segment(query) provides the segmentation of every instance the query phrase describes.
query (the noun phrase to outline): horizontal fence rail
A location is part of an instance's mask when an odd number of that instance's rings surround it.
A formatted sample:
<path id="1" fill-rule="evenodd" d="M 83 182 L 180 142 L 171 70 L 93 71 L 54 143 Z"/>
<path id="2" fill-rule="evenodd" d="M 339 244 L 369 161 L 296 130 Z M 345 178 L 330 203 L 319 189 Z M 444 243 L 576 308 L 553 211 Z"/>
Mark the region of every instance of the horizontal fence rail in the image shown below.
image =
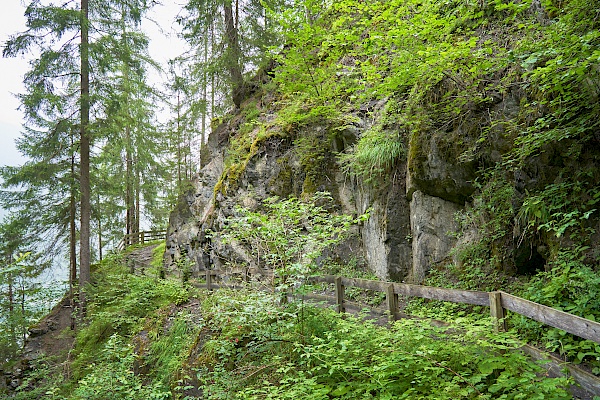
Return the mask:
<path id="1" fill-rule="evenodd" d="M 303 294 L 302 298 L 325 302 L 336 307 L 338 312 L 345 313 L 347 308 L 353 312 L 360 312 L 362 305 L 345 299 L 345 288 L 355 288 L 386 293 L 385 307 L 370 307 L 370 312 L 380 316 L 387 314 L 390 322 L 401 318 L 398 305 L 398 295 L 489 307 L 495 331 L 506 331 L 505 316 L 507 310 L 600 344 L 600 323 L 583 318 L 511 295 L 502 291 L 488 292 L 441 288 L 401 283 L 370 280 L 327 275 L 307 277 L 307 283 L 324 283 L 334 285 L 335 293 L 334 297 L 322 294 Z M 274 280 L 276 276 L 272 270 L 256 268 L 234 268 L 226 270 L 210 269 L 201 274 L 206 278 L 206 284 L 197 284 L 196 286 L 212 290 L 220 288 L 239 289 L 245 287 L 237 283 L 259 283 L 254 289 L 274 291 Z M 589 394 L 600 396 L 600 379 L 592 374 L 567 363 L 551 355 L 547 355 L 532 346 L 525 345 L 520 350 L 537 360 L 545 360 L 545 365 L 549 376 L 564 376 L 563 372 L 566 368 L 579 386 L 570 386 L 572 393 L 580 393 L 581 398 L 590 398 Z M 293 295 L 290 291 L 281 293 L 286 300 Z M 221 277 L 222 285 L 215 281 Z M 411 318 L 408 314 L 401 317 Z"/>
<path id="2" fill-rule="evenodd" d="M 130 234 L 124 235 L 120 242 L 116 245 L 116 250 L 120 251 L 124 250 L 128 246 L 138 244 L 144 244 L 151 241 L 158 240 L 164 240 L 166 237 L 166 230 L 155 230 L 151 231 L 147 231 L 135 232 Z"/>
<path id="3" fill-rule="evenodd" d="M 517 297 L 504 292 L 499 292 L 501 296 L 501 303 L 503 308 L 545 324 L 565 331 L 585 339 L 600 343 L 600 323 L 577 316 Z"/>
<path id="4" fill-rule="evenodd" d="M 600 343 L 600 323 L 577 316 L 500 291 L 494 292 L 473 291 L 425 286 L 419 285 L 326 275 L 327 276 L 311 276 L 306 280 L 310 283 L 325 283 L 334 285 L 335 291 L 334 299 L 338 312 L 345 312 L 345 287 L 351 287 L 386 293 L 386 307 L 392 321 L 399 318 L 398 296 L 415 297 L 489 307 L 491 316 L 494 322 L 494 328 L 501 331 L 506 330 L 505 317 L 508 310 L 545 324 L 565 331 L 585 339 Z M 214 277 L 231 277 L 235 275 L 241 276 L 243 281 L 249 282 L 252 276 L 273 280 L 273 271 L 255 268 L 238 268 L 233 270 L 209 270 L 205 271 L 206 286 L 209 290 L 220 287 L 215 281 Z"/>

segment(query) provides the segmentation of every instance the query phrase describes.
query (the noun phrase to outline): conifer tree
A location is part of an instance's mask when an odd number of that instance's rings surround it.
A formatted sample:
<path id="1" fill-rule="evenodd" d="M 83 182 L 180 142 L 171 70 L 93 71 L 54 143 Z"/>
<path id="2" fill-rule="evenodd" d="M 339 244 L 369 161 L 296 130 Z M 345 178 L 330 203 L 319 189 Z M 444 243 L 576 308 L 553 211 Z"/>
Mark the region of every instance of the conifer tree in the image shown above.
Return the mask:
<path id="1" fill-rule="evenodd" d="M 247 94 L 248 88 L 244 78 L 244 74 L 260 66 L 268 58 L 267 49 L 278 43 L 277 27 L 269 20 L 269 13 L 280 9 L 285 6 L 285 0 L 252 0 L 245 2 L 238 0 L 189 0 L 185 7 L 185 14 L 177 20 L 183 26 L 183 36 L 191 46 L 197 60 L 204 60 L 194 64 L 198 82 L 207 73 L 211 76 L 210 83 L 206 83 L 216 95 L 227 93 L 231 102 L 238 108 Z"/>
<path id="2" fill-rule="evenodd" d="M 156 201 L 158 186 L 163 180 L 162 170 L 159 166 L 163 149 L 158 130 L 153 127 L 155 108 L 158 98 L 156 91 L 146 83 L 148 69 L 160 68 L 148 55 L 148 39 L 140 30 L 141 18 L 148 9 L 140 7 L 136 10 L 137 16 L 128 15 L 131 11 L 124 4 L 116 3 L 104 6 L 102 19 L 106 31 L 112 34 L 103 36 L 96 44 L 102 48 L 112 62 L 101 65 L 97 69 L 107 78 L 99 89 L 102 117 L 98 124 L 97 135 L 101 138 L 102 148 L 98 155 L 97 174 L 98 190 L 102 192 L 104 206 L 113 207 L 113 217 L 122 217 L 120 212 L 115 213 L 114 204 L 121 205 L 125 213 L 125 234 L 140 231 L 140 222 L 145 216 L 143 210 L 149 214 Z M 115 237 L 117 223 L 105 220 L 105 226 L 109 227 L 109 235 Z"/>
<path id="3" fill-rule="evenodd" d="M 21 169 L 4 169 L 8 187 L 26 190 L 14 190 L 11 194 L 5 193 L 5 200 L 25 214 L 35 208 L 52 217 L 40 219 L 39 230 L 47 229 L 55 233 L 57 241 L 67 233 L 72 241 L 77 233 L 75 219 L 79 214 L 79 285 L 84 287 L 90 280 L 91 249 L 90 245 L 91 195 L 90 167 L 93 162 L 92 145 L 102 145 L 101 132 L 96 128 L 104 110 L 101 106 L 106 97 L 101 97 L 106 83 L 114 75 L 108 66 L 112 64 L 112 54 L 104 49 L 102 39 L 130 24 L 138 24 L 143 13 L 149 6 L 145 0 L 115 0 L 108 2 L 69 1 L 59 6 L 35 0 L 26 7 L 27 30 L 10 37 L 3 47 L 3 56 L 20 56 L 29 53 L 35 57 L 31 62 L 31 69 L 25 76 L 25 93 L 20 96 L 26 120 L 26 131 L 19 150 L 32 161 Z M 75 268 L 76 250 L 72 243 L 69 248 L 71 269 Z M 62 189 L 63 195 L 61 202 L 52 201 Z M 71 178 L 78 174 L 78 181 L 75 185 Z M 85 298 L 81 296 L 82 309 L 85 305 Z M 73 269 L 70 278 L 76 279 Z M 117 18 L 113 10 L 119 10 Z M 64 185 L 55 185 L 58 180 Z"/>

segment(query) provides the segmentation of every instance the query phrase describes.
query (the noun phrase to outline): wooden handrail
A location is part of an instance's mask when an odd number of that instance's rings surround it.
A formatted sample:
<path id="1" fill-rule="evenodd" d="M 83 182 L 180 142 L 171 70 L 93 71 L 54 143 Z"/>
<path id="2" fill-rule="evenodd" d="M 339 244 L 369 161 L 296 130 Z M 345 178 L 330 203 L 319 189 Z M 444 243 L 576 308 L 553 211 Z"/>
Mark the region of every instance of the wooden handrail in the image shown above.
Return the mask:
<path id="1" fill-rule="evenodd" d="M 370 309 L 381 314 L 388 313 L 390 322 L 401 317 L 398 308 L 398 295 L 431 299 L 490 307 L 490 312 L 494 325 L 494 331 L 506 330 L 505 313 L 508 310 L 600 344 L 600 323 L 583 318 L 511 295 L 502 291 L 486 292 L 442 288 L 391 282 L 387 282 L 327 275 L 309 277 L 306 281 L 314 283 L 320 282 L 335 285 L 335 296 L 302 294 L 302 297 L 323 301 L 336 306 L 338 312 L 344 313 L 349 306 L 358 309 L 356 304 L 345 299 L 345 287 L 353 287 L 386 293 L 386 309 Z M 206 278 L 206 285 L 196 285 L 211 290 L 223 287 L 238 289 L 245 287 L 235 283 L 223 285 L 216 283 L 213 277 L 230 277 L 235 274 L 241 275 L 243 280 L 247 282 L 249 274 L 273 277 L 273 271 L 254 268 L 237 268 L 229 270 L 206 270 L 204 274 Z M 586 391 L 595 395 L 600 395 L 600 380 L 595 376 L 568 364 L 564 364 L 559 360 L 550 359 L 547 368 L 559 371 L 566 367 L 579 385 Z M 540 351 L 526 344 L 521 349 L 535 359 L 547 359 Z"/>
<path id="2" fill-rule="evenodd" d="M 545 324 L 565 331 L 585 339 L 600 343 L 600 323 L 567 313 L 556 309 L 514 296 L 501 291 L 501 303 L 503 308 Z"/>
<path id="3" fill-rule="evenodd" d="M 514 296 L 502 291 L 492 292 L 461 290 L 400 283 L 370 280 L 327 275 L 325 276 L 310 276 L 307 281 L 313 283 L 326 283 L 335 285 L 335 299 L 339 313 L 345 311 L 345 287 L 352 287 L 386 293 L 388 311 L 391 319 L 397 319 L 398 307 L 397 295 L 402 295 L 408 297 L 417 297 L 466 304 L 485 306 L 490 307 L 490 313 L 494 321 L 494 329 L 499 330 L 507 330 L 504 320 L 506 309 L 545 324 L 565 331 L 585 339 L 600 343 L 600 323 Z M 211 289 L 217 287 L 212 277 L 217 276 L 225 277 L 237 273 L 247 277 L 249 273 L 265 275 L 266 271 L 254 268 L 250 269 L 238 268 L 234 271 L 208 270 L 204 273 Z"/>
<path id="4" fill-rule="evenodd" d="M 117 251 L 123 251 L 127 246 L 135 244 L 143 244 L 147 241 L 162 239 L 166 239 L 166 230 L 153 230 L 151 231 L 144 231 L 136 232 L 124 235 L 117 245 L 116 248 Z"/>

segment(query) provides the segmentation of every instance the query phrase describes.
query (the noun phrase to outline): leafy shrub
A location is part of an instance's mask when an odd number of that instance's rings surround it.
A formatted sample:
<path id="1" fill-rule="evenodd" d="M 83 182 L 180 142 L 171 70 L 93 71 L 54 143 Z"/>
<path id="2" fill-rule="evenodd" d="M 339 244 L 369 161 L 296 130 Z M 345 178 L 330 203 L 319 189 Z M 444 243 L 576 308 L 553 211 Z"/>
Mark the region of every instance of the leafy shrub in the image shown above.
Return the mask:
<path id="1" fill-rule="evenodd" d="M 595 233 L 595 229 L 588 223 L 592 215 L 597 214 L 597 207 L 600 202 L 600 191 L 593 180 L 593 176 L 580 173 L 571 181 L 565 181 L 549 184 L 541 192 L 528 194 L 521 207 L 518 214 L 518 219 L 522 227 L 523 235 L 530 229 L 537 231 L 550 233 L 559 238 L 566 236 L 580 244 L 585 244 L 591 236 Z"/>
<path id="2" fill-rule="evenodd" d="M 153 382 L 158 382 L 167 387 L 176 387 L 175 383 L 181 380 L 184 367 L 188 359 L 200 327 L 202 322 L 195 320 L 194 316 L 187 312 L 183 311 L 171 318 L 161 318 L 159 326 L 148 334 L 152 340 L 148 348 L 148 352 L 140 362 L 150 369 L 150 374 Z M 170 325 L 167 330 L 164 325 Z"/>
<path id="3" fill-rule="evenodd" d="M 309 398 L 314 399 L 397 399 L 456 399 L 463 398 L 498 399 L 541 398 L 566 399 L 571 398 L 564 388 L 568 379 L 550 379 L 539 373 L 541 369 L 516 350 L 521 344 L 507 334 L 495 335 L 489 333 L 489 322 L 459 321 L 453 327 L 437 328 L 426 322 L 410 320 L 398 321 L 391 330 L 360 321 L 355 318 L 297 303 L 288 305 L 285 310 L 274 308 L 275 298 L 255 293 L 219 293 L 218 299 L 211 300 L 214 319 L 207 322 L 222 333 L 213 336 L 203 349 L 211 356 L 197 369 L 200 386 L 206 398 L 275 399 Z"/>
<path id="4" fill-rule="evenodd" d="M 274 269 L 281 279 L 280 284 L 287 286 L 306 276 L 315 269 L 317 260 L 325 249 L 338 243 L 344 238 L 351 225 L 357 221 L 350 216 L 331 212 L 327 207 L 331 207 L 332 199 L 328 193 L 317 193 L 305 202 L 295 198 L 281 200 L 276 196 L 263 201 L 263 210 L 254 211 L 241 207 L 236 208 L 237 215 L 228 218 L 222 231 L 222 238 L 225 243 L 235 242 L 246 246 L 257 265 Z"/>
<path id="5" fill-rule="evenodd" d="M 77 335 L 74 353 L 77 357 L 73 363 L 74 376 L 79 379 L 89 371 L 89 366 L 96 355 L 97 350 L 102 347 L 106 340 L 114 334 L 118 334 L 124 337 L 129 337 L 138 332 L 143 327 L 145 319 L 157 310 L 169 304 L 181 304 L 187 300 L 189 295 L 186 289 L 181 287 L 179 283 L 173 281 L 132 275 L 124 265 L 118 263 L 119 259 L 109 258 L 98 268 L 94 275 L 94 284 L 88 287 L 88 316 L 90 320 L 90 324 L 80 329 Z"/>
<path id="6" fill-rule="evenodd" d="M 557 259 L 551 263 L 552 270 L 540 273 L 532 279 L 523 296 L 532 301 L 552 307 L 563 311 L 595 321 L 600 321 L 600 277 L 597 272 L 581 262 L 576 253 L 570 251 L 559 253 Z M 582 339 L 557 329 L 548 327 L 519 315 L 511 315 L 510 320 L 522 336 L 531 341 L 541 342 L 550 351 L 557 352 L 565 356 L 570 360 L 577 363 L 585 362 L 591 365 L 594 373 L 600 374 L 600 345 L 590 341 Z"/>
<path id="7" fill-rule="evenodd" d="M 78 381 L 77 387 L 69 399 L 102 400 L 127 399 L 131 400 L 168 399 L 172 396 L 169 388 L 164 386 L 160 379 L 151 383 L 142 381 L 142 376 L 135 374 L 133 369 L 135 358 L 132 345 L 120 336 L 115 334 L 111 336 L 101 349 L 100 354 L 90 373 Z"/>

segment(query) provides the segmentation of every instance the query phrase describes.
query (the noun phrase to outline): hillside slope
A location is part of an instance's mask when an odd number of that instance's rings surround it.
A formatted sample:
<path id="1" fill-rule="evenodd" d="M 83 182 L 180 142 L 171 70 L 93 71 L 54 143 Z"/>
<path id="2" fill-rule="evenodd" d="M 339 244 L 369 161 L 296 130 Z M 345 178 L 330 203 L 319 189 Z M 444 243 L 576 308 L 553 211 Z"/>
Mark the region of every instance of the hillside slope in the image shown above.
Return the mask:
<path id="1" fill-rule="evenodd" d="M 561 257 L 582 261 L 596 269 L 598 262 L 597 244 L 600 238 L 599 187 L 600 141 L 598 97 L 600 90 L 598 7 L 594 2 L 572 1 L 473 2 L 393 1 L 347 1 L 333 3 L 327 10 L 316 12 L 313 24 L 306 24 L 300 15 L 287 15 L 287 44 L 273 71 L 260 72 L 252 82 L 253 94 L 236 110 L 217 122 L 204 152 L 204 166 L 172 215 L 168 243 L 168 262 L 173 266 L 182 255 L 191 259 L 195 271 L 248 259 L 243 249 L 221 245 L 218 233 L 227 217 L 235 215 L 235 204 L 255 209 L 269 196 L 306 198 L 316 191 L 329 191 L 337 201 L 337 210 L 357 216 L 372 208 L 369 220 L 357 230 L 357 237 L 332 257 L 338 261 L 362 264 L 381 278 L 422 282 L 429 270 L 453 266 L 467 270 L 481 270 L 482 275 L 531 276 L 559 265 Z"/>
<path id="2" fill-rule="evenodd" d="M 508 334 L 489 334 L 489 322 L 464 319 L 446 327 L 436 327 L 425 321 L 410 320 L 398 321 L 391 328 L 381 327 L 301 302 L 279 305 L 279 296 L 250 289 L 237 291 L 223 290 L 212 292 L 182 285 L 179 280 L 159 280 L 157 269 L 146 269 L 146 274 L 132 274 L 123 259 L 111 257 L 94 271 L 94 287 L 90 292 L 88 321 L 78 332 L 66 359 L 39 358 L 30 364 L 18 389 L 0 392 L 9 399 L 189 399 L 251 399 L 272 398 L 349 399 L 430 398 L 449 399 L 536 398 L 568 399 L 573 397 L 564 389 L 568 384 L 567 378 L 548 378 L 541 368 L 516 350 L 521 344 Z"/>
<path id="3" fill-rule="evenodd" d="M 370 217 L 353 228 L 354 234 L 312 265 L 310 273 L 368 272 L 385 279 L 467 289 L 502 290 L 587 318 L 599 320 L 600 220 L 600 36 L 598 3 L 579 0 L 469 1 L 397 0 L 368 2 L 345 0 L 297 14 L 291 11 L 283 17 L 287 45 L 276 55 L 273 70 L 260 71 L 249 84 L 252 90 L 239 109 L 216 121 L 203 155 L 203 167 L 171 216 L 165 258 L 170 270 L 181 271 L 182 266 L 199 276 L 207 269 L 234 266 L 266 267 L 269 259 L 252 257 L 254 249 L 246 241 L 228 242 L 222 239 L 229 222 L 243 216 L 237 207 L 261 213 L 272 197 L 310 199 L 313 192 L 328 191 L 336 201 L 330 212 L 358 216 L 368 211 Z M 595 374 L 600 373 L 600 346 L 516 318 L 511 322 L 524 338 L 576 362 L 589 362 Z M 443 316 L 465 312 L 459 307 L 439 305 L 432 307 Z"/>

